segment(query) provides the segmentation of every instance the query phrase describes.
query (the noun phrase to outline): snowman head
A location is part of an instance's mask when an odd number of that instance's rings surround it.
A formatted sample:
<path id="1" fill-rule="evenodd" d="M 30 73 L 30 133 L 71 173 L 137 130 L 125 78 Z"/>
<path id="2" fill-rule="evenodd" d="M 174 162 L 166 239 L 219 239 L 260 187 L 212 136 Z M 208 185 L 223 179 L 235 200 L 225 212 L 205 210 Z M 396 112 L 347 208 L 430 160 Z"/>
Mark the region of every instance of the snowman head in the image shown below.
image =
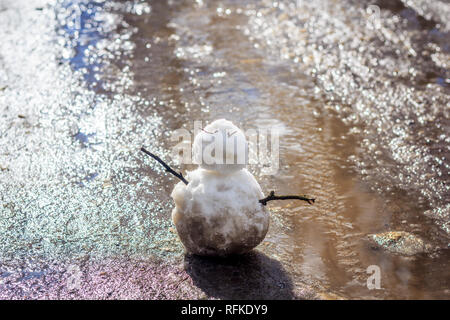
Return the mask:
<path id="1" fill-rule="evenodd" d="M 194 139 L 193 150 L 193 157 L 194 163 L 205 169 L 215 171 L 222 173 L 231 173 L 245 168 L 248 160 L 248 145 L 244 133 L 230 121 L 224 119 L 220 119 L 213 122 L 200 131 Z"/>

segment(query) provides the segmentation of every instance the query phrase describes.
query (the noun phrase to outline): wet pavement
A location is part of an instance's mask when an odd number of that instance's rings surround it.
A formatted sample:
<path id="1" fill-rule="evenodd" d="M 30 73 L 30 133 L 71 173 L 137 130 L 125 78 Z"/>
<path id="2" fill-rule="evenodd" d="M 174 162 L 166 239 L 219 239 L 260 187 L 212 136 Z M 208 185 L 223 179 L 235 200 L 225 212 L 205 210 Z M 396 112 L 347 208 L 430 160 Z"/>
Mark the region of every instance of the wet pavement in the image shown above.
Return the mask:
<path id="1" fill-rule="evenodd" d="M 273 299 L 360 298 L 367 299 L 450 298 L 449 177 L 450 134 L 449 127 L 449 1 L 285 1 L 281 2 L 189 1 L 0 1 L 0 170 L 0 298 L 122 299 L 251 298 Z M 192 130 L 194 120 L 208 122 L 224 116 L 244 129 L 277 128 L 280 133 L 280 169 L 276 175 L 264 175 L 264 167 L 250 166 L 265 192 L 276 190 L 277 194 L 308 194 L 318 199 L 314 206 L 294 201 L 270 202 L 271 225 L 265 241 L 247 256 L 225 260 L 207 259 L 186 255 L 174 231 L 170 217 L 173 204 L 169 194 L 177 181 L 138 151 L 142 145 L 170 161 L 171 133 L 180 127 Z M 386 232 L 413 234 L 414 243 L 427 243 L 427 249 L 405 256 L 372 244 L 367 235 Z M 381 268 L 381 290 L 367 289 L 367 268 L 373 264 Z"/>

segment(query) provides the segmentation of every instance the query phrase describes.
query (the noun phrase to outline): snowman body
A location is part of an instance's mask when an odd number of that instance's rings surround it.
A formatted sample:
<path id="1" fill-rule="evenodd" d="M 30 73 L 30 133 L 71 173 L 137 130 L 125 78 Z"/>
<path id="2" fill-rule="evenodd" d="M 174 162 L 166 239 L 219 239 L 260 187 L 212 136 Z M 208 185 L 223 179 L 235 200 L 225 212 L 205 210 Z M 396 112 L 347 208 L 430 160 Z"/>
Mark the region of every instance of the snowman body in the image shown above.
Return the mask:
<path id="1" fill-rule="evenodd" d="M 212 123 L 196 136 L 194 143 L 194 160 L 199 164 L 199 168 L 187 173 L 188 186 L 181 181 L 176 185 L 171 195 L 175 202 L 175 207 L 172 213 L 172 219 L 176 227 L 178 235 L 188 252 L 199 255 L 216 256 L 224 256 L 244 253 L 254 248 L 264 239 L 269 227 L 269 215 L 265 208 L 259 201 L 263 196 L 260 186 L 251 173 L 245 168 L 248 149 L 244 134 L 229 121 L 222 119 Z M 217 141 L 215 153 L 219 147 L 219 157 L 209 158 L 205 151 L 212 150 L 211 143 Z"/>

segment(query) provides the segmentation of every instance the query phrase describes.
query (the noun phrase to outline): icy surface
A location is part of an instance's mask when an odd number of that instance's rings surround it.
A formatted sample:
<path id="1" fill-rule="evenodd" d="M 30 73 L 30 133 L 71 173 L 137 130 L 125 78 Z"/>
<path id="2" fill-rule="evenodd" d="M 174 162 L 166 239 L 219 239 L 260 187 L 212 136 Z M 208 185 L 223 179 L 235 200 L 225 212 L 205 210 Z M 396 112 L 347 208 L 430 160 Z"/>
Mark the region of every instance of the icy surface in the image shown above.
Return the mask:
<path id="1" fill-rule="evenodd" d="M 159 194 L 168 198 L 168 193 L 160 187 L 152 189 L 152 180 L 141 172 L 143 161 L 137 156 L 139 147 L 157 139 L 154 130 L 162 121 L 153 111 L 144 114 L 133 113 L 149 102 L 136 95 L 122 93 L 131 75 L 117 68 L 113 78 L 109 78 L 99 70 L 112 68 L 114 55 L 105 52 L 113 52 L 125 61 L 132 51 L 128 40 L 134 30 L 121 28 L 125 23 L 120 16 L 94 5 L 85 3 L 71 4 L 52 1 L 14 1 L 13 5 L 1 2 L 6 6 L 0 13 L 0 70 L 0 108 L 2 116 L 0 123 L 0 271 L 14 274 L 23 270 L 44 269 L 46 265 L 58 265 L 63 271 L 69 264 L 82 267 L 82 262 L 92 256 L 100 260 L 120 253 L 129 258 L 152 257 L 169 254 L 164 248 L 176 240 L 176 236 L 169 232 L 170 223 L 164 210 L 170 212 L 170 207 L 139 190 L 151 190 L 154 195 Z M 90 18 L 103 28 L 94 25 L 81 31 L 74 21 L 80 21 L 80 17 L 70 17 L 78 12 L 80 6 L 91 13 Z M 116 94 L 112 97 L 92 90 L 100 82 L 103 88 L 114 88 Z M 152 149 L 163 156 L 164 152 L 154 143 Z"/>
<path id="2" fill-rule="evenodd" d="M 400 188 L 409 194 L 424 207 L 431 207 L 435 221 L 450 238 L 450 221 L 442 214 L 450 199 L 450 129 L 449 70 L 445 68 L 449 62 L 448 29 L 450 6 L 449 2 L 416 0 L 404 1 L 320 1 L 265 2 L 244 12 L 249 16 L 249 24 L 245 31 L 256 46 L 263 48 L 278 58 L 290 61 L 293 67 L 312 76 L 327 102 L 316 111 L 323 112 L 327 109 L 337 113 L 350 129 L 349 134 L 357 134 L 360 141 L 360 152 L 349 157 L 355 168 L 377 192 L 389 193 L 395 188 Z"/>

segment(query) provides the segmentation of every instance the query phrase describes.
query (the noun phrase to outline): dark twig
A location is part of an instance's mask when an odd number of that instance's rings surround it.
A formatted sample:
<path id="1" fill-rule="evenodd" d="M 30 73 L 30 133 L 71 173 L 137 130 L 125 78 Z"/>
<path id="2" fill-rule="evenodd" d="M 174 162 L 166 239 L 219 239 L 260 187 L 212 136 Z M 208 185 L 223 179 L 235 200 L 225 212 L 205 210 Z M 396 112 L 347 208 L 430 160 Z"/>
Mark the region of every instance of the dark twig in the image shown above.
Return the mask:
<path id="1" fill-rule="evenodd" d="M 161 159 L 157 156 L 148 151 L 144 148 L 142 146 L 141 151 L 145 153 L 160 163 L 166 170 L 168 172 L 172 174 L 179 179 L 184 183 L 187 185 L 188 185 L 188 181 L 184 178 L 181 172 L 179 173 L 176 172 Z"/>
<path id="2" fill-rule="evenodd" d="M 270 195 L 263 199 L 259 200 L 260 203 L 265 206 L 266 205 L 268 201 L 277 200 L 284 200 L 293 199 L 302 200 L 308 202 L 309 204 L 313 204 L 315 201 L 315 199 L 304 197 L 306 196 L 297 196 L 293 195 L 281 196 L 275 196 L 275 192 L 271 190 Z"/>

